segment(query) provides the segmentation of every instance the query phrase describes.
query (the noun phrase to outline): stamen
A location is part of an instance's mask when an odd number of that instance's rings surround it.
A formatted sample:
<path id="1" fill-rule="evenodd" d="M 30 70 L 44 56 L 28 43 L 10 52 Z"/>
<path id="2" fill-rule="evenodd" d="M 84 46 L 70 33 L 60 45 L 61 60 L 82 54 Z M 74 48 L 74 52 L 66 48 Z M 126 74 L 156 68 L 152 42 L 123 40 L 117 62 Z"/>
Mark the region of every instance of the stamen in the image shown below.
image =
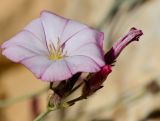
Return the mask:
<path id="1" fill-rule="evenodd" d="M 63 55 L 62 54 L 63 51 L 60 45 L 60 42 L 58 38 L 57 47 L 55 50 L 52 44 L 51 43 L 48 45 L 49 53 L 49 59 L 52 60 L 58 60 L 63 58 L 65 56 Z"/>
<path id="2" fill-rule="evenodd" d="M 50 43 L 48 47 L 49 49 L 49 58 L 50 60 L 54 60 L 55 56 L 55 53 L 52 45 Z"/>

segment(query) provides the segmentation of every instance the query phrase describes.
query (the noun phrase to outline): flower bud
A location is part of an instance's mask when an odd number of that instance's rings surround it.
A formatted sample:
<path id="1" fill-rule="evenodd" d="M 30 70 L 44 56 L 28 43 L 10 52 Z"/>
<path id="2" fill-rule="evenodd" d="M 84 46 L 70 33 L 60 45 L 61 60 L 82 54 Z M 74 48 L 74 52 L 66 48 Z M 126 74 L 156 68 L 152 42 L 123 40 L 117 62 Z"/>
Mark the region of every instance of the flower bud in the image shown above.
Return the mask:
<path id="1" fill-rule="evenodd" d="M 85 85 L 83 89 L 83 94 L 81 94 L 85 97 L 87 97 L 91 95 L 99 89 L 102 88 L 102 85 L 105 80 L 109 74 L 110 74 L 112 70 L 111 71 L 111 67 L 110 65 L 106 65 L 102 67 L 102 69 L 98 72 L 94 74 L 90 75 L 89 79 L 87 80 L 86 81 Z"/>
<path id="2" fill-rule="evenodd" d="M 104 59 L 105 57 L 105 60 L 106 64 L 110 65 L 115 62 L 116 59 L 125 47 L 130 43 L 134 41 L 138 41 L 140 36 L 144 34 L 143 33 L 142 31 L 135 28 L 131 28 L 129 32 L 124 36 L 117 41 L 107 53 L 106 52 Z"/>

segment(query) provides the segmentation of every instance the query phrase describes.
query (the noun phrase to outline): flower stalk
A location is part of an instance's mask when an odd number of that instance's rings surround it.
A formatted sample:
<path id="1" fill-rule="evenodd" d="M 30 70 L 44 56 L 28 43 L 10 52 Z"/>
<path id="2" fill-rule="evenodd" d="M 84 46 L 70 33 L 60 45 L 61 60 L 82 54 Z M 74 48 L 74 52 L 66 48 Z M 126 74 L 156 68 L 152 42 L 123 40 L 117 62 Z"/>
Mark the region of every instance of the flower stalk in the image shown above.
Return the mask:
<path id="1" fill-rule="evenodd" d="M 34 121 L 44 121 L 44 120 L 48 114 L 52 111 L 53 111 L 58 109 L 52 109 L 48 108 L 45 112 L 41 113 L 38 117 L 37 116 L 35 120 L 34 118 Z"/>

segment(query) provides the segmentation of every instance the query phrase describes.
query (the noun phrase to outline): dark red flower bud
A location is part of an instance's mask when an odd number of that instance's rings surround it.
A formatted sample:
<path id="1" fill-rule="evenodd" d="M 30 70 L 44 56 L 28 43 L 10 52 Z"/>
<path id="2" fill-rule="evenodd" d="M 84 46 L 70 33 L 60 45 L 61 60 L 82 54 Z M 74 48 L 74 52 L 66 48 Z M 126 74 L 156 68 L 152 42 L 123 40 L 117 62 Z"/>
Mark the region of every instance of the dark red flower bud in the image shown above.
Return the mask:
<path id="1" fill-rule="evenodd" d="M 135 28 L 131 28 L 129 32 L 124 36 L 117 41 L 107 53 L 106 52 L 104 59 L 105 57 L 105 61 L 107 65 L 110 65 L 115 62 L 116 59 L 125 47 L 130 43 L 134 41 L 138 41 L 140 36 L 144 34 L 143 33 L 142 31 Z"/>
<path id="2" fill-rule="evenodd" d="M 96 91 L 101 88 L 102 88 L 102 85 L 105 80 L 109 74 L 110 72 L 111 74 L 112 69 L 111 71 L 111 67 L 110 65 L 107 65 L 103 66 L 101 70 L 98 72 L 94 74 L 90 75 L 90 76 L 86 81 L 86 83 L 83 89 L 83 96 L 86 97 L 90 96 L 91 95 Z"/>

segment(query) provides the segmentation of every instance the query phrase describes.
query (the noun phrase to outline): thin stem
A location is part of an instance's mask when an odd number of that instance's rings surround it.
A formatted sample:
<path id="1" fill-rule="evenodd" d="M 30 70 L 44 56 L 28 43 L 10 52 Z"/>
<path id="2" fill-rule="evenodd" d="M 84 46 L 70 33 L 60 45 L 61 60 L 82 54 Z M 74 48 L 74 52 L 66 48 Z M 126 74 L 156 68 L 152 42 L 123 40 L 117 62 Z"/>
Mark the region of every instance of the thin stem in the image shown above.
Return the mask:
<path id="1" fill-rule="evenodd" d="M 34 93 L 29 94 L 18 97 L 11 99 L 0 100 L 0 107 L 5 107 L 13 104 L 18 102 L 23 101 L 27 99 L 31 98 L 35 96 L 37 96 L 47 91 L 49 89 L 45 87 L 45 88 L 42 89 Z"/>
<path id="2" fill-rule="evenodd" d="M 74 103 L 83 99 L 86 99 L 82 96 L 80 96 L 76 98 L 67 102 L 62 103 L 57 106 L 55 106 L 55 108 L 48 107 L 48 110 L 40 114 L 34 121 L 44 121 L 45 117 L 52 111 L 59 109 L 67 108 L 68 107 L 73 105 Z"/>
<path id="3" fill-rule="evenodd" d="M 37 118 L 33 120 L 35 121 L 44 121 L 45 117 L 52 111 L 54 111 L 48 108 L 49 109 L 39 115 L 40 116 L 36 117 Z"/>

